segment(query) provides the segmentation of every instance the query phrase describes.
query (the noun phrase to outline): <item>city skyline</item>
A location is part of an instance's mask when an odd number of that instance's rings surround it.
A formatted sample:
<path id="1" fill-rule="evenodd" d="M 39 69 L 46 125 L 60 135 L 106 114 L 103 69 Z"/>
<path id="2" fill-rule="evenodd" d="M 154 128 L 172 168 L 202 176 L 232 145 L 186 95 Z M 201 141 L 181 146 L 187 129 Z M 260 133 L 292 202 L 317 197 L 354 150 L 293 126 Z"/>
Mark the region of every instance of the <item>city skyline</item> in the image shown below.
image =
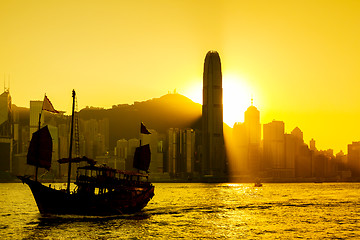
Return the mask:
<path id="1" fill-rule="evenodd" d="M 151 152 L 155 153 L 152 170 L 155 174 L 155 178 L 159 181 L 183 180 L 196 181 L 220 181 L 222 173 L 221 167 L 221 149 L 224 143 L 215 139 L 223 134 L 208 131 L 199 125 L 200 121 L 194 125 L 187 125 L 183 116 L 176 117 L 169 123 L 166 119 L 167 114 L 175 115 L 170 112 L 162 114 L 162 119 L 147 119 L 146 123 L 152 126 L 150 139 L 145 140 L 142 136 L 138 136 L 138 121 L 140 105 L 146 106 L 154 109 L 160 107 L 167 110 L 169 106 L 181 106 L 190 101 L 185 97 L 175 94 L 169 94 L 162 100 L 164 105 L 155 100 L 137 104 L 137 109 L 127 105 L 118 106 L 111 109 L 88 108 L 81 112 L 79 134 L 79 151 L 74 152 L 75 156 L 82 155 L 111 166 L 119 166 L 128 170 L 132 167 L 131 163 L 133 148 L 133 143 L 146 142 L 151 142 Z M 356 180 L 359 176 L 359 142 L 348 143 L 348 154 L 340 153 L 334 153 L 332 149 L 325 150 L 317 148 L 315 140 L 311 141 L 309 145 L 304 142 L 302 130 L 297 127 L 290 133 L 285 133 L 284 121 L 273 121 L 262 126 L 262 130 L 259 119 L 260 113 L 255 106 L 251 105 L 245 113 L 245 122 L 237 124 L 232 130 L 224 126 L 224 134 L 227 168 L 224 172 L 230 182 L 241 182 L 256 181 L 259 177 L 266 182 L 270 181 L 323 181 Z M 29 174 L 24 161 L 31 130 L 31 123 L 38 123 L 39 107 L 43 105 L 41 101 L 32 102 L 32 107 L 26 116 L 24 109 L 14 109 L 14 116 L 17 120 L 14 124 L 14 158 L 8 161 L 2 161 L 2 170 L 9 170 L 15 174 Z M 42 124 L 48 126 L 55 147 L 53 157 L 54 164 L 53 173 L 59 177 L 63 176 L 56 160 L 68 151 L 68 133 L 70 116 L 48 113 Z M 204 65 L 204 86 L 204 91 L 213 92 L 207 95 L 209 99 L 217 95 L 221 78 L 219 80 L 219 57 L 216 52 L 209 52 Z M 122 125 L 114 114 L 103 115 L 104 111 L 112 112 L 121 117 L 126 111 L 130 122 L 134 122 L 136 126 L 127 125 L 137 133 L 125 137 L 124 133 L 119 133 L 118 125 Z M 209 112 L 219 110 L 217 100 L 212 104 L 209 104 L 202 109 Z M 207 159 L 206 149 L 213 149 L 213 159 Z M 2 154 L 6 154 L 3 147 L 9 144 L 6 137 L 2 139 Z M 177 125 L 175 119 L 182 118 L 185 125 Z M 207 146 L 206 141 L 213 142 L 213 146 Z M 159 121 L 161 126 L 168 125 L 164 128 L 159 129 Z M 172 98 L 180 101 L 165 101 Z M 30 122 L 23 121 L 30 117 Z M 141 119 L 147 114 L 143 112 Z M 212 82 L 217 84 L 210 86 Z M 206 116 L 202 122 L 206 122 Z M 263 137 L 260 142 L 262 131 Z M 2 103 L 7 99 L 3 98 Z"/>
<path id="2" fill-rule="evenodd" d="M 346 154 L 348 149 L 348 145 L 353 143 L 354 142 L 358 142 L 358 140 L 354 139 L 345 144 L 345 148 L 337 150 L 326 146 L 324 147 L 319 146 L 316 138 L 310 133 L 306 133 L 304 134 L 309 135 L 309 140 L 304 137 L 304 141 L 310 148 L 311 142 L 312 141 L 316 141 L 316 143 L 317 149 L 322 150 L 329 150 L 329 149 L 333 150 L 335 154 L 341 151 Z M 274 119 L 268 122 L 262 122 L 260 121 L 261 128 L 265 125 L 272 122 L 273 121 L 279 121 L 284 123 L 285 129 L 284 133 L 291 133 L 294 129 L 298 129 L 303 130 L 297 126 L 302 124 L 295 125 L 295 127 L 291 129 L 287 127 L 287 123 L 282 119 Z M 258 110 L 256 106 L 255 107 L 251 98 L 251 102 L 249 106 L 248 104 L 247 109 L 252 108 L 257 109 L 255 110 L 259 112 L 259 119 L 261 115 L 261 111 Z M 244 120 L 241 122 L 235 122 L 233 126 L 229 126 L 226 122 L 222 122 L 225 124 L 230 128 L 233 129 L 236 125 L 245 123 Z M 95 106 L 86 106 L 88 107 L 96 109 L 106 109 L 108 108 L 104 108 Z M 32 100 L 28 102 L 31 106 L 31 102 L 38 102 L 42 103 L 42 101 L 38 100 Z M 168 94 L 178 94 L 180 93 L 175 92 L 171 92 L 169 91 L 168 93 L 162 96 L 163 97 L 167 95 Z M 157 98 L 153 98 L 146 100 L 140 102 L 144 102 L 155 99 Z M 261 139 L 263 139 L 263 134 L 261 130 Z M 246 111 L 245 111 L 241 114 L 245 115 Z M 128 103 L 121 103 L 123 104 L 119 104 L 119 105 L 126 104 Z M 188 99 L 196 103 L 198 103 L 194 101 L 190 99 Z M 24 107 L 29 109 L 31 109 L 28 107 Z M 180 95 L 187 97 L 181 94 Z M 66 112 L 65 115 L 67 115 Z M 128 104 L 131 105 L 133 104 Z"/>
<path id="3" fill-rule="evenodd" d="M 255 106 L 261 111 L 261 123 L 268 123 L 275 119 L 286 122 L 286 133 L 298 126 L 303 131 L 306 142 L 314 138 L 321 149 L 331 148 L 337 151 L 346 149 L 349 143 L 359 140 L 360 130 L 356 124 L 360 118 L 358 90 L 360 73 L 358 67 L 360 52 L 357 27 L 360 21 L 358 14 L 360 7 L 358 1 L 335 1 L 301 2 L 277 1 L 264 3 L 243 1 L 219 3 L 215 1 L 152 2 L 122 3 L 111 1 L 104 3 L 99 1 L 74 3 L 65 0 L 61 4 L 41 1 L 23 2 L 1 1 L 0 6 L 1 15 L 0 28 L 4 36 L 0 41 L 0 76 L 4 76 L 5 84 L 11 91 L 13 104 L 27 108 L 29 100 L 41 100 L 45 92 L 60 110 L 69 111 L 70 102 L 66 93 L 75 87 L 79 93 L 79 109 L 89 106 L 110 108 L 114 104 L 140 101 L 160 96 L 173 89 L 197 102 L 201 99 L 202 63 L 204 54 L 211 49 L 217 50 L 222 57 L 224 95 L 224 120 L 232 127 L 232 122 L 243 122 L 243 114 L 253 97 Z M 232 96 L 228 101 L 225 96 Z"/>

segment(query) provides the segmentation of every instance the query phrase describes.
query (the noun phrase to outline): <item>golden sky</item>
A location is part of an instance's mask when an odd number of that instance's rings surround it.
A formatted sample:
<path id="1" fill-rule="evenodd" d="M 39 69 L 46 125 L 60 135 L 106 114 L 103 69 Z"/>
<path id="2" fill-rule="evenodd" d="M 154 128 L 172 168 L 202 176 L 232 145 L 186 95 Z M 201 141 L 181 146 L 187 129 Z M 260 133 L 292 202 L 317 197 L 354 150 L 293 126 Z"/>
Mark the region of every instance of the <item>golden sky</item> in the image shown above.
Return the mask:
<path id="1" fill-rule="evenodd" d="M 4 78 L 7 86 L 10 77 L 10 90 L 14 105 L 29 107 L 29 100 L 42 100 L 45 92 L 57 109 L 69 111 L 71 104 L 71 92 L 73 88 L 77 91 L 79 108 L 87 106 L 110 107 L 115 104 L 141 101 L 161 96 L 174 89 L 200 103 L 203 63 L 207 50 L 217 50 L 221 56 L 224 81 L 224 119 L 231 127 L 235 121 L 243 121 L 243 113 L 253 97 L 255 106 L 261 111 L 261 123 L 268 123 L 274 119 L 284 121 L 287 133 L 297 126 L 303 131 L 306 143 L 313 137 L 319 149 L 333 148 L 336 152 L 341 149 L 347 152 L 347 144 L 360 139 L 360 0 L 294 1 L 240 1 L 174 1 L 66 0 L 22 0 L 0 0 L 0 79 Z"/>

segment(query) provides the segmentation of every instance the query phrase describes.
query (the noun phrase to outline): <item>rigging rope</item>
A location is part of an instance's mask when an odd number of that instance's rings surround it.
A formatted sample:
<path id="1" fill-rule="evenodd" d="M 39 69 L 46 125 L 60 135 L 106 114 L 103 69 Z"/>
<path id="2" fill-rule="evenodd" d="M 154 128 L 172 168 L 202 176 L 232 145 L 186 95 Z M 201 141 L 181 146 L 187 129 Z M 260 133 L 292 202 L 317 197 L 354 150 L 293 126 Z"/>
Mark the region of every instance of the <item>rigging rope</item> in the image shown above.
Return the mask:
<path id="1" fill-rule="evenodd" d="M 79 117 L 78 106 L 77 95 L 75 98 L 75 105 L 76 103 L 75 111 L 74 115 L 75 119 L 74 118 L 75 124 L 74 128 L 75 132 L 75 139 L 74 137 L 75 145 L 75 155 L 76 157 L 80 157 L 80 149 L 79 132 Z"/>

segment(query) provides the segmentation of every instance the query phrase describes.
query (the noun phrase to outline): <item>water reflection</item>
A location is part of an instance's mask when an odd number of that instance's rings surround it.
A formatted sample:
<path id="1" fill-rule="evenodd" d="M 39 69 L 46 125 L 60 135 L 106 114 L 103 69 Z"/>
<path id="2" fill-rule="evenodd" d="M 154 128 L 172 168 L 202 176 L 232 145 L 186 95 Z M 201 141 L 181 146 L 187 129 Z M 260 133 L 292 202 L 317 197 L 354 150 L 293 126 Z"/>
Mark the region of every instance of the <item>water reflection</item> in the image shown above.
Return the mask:
<path id="1" fill-rule="evenodd" d="M 48 215 L 38 214 L 38 215 L 35 221 L 28 222 L 26 229 L 29 234 L 23 238 L 27 239 L 60 238 L 64 238 L 64 236 L 71 237 L 76 239 L 82 236 L 89 236 L 89 233 L 101 232 L 105 232 L 111 233 L 114 226 L 119 227 L 124 224 L 133 221 L 142 221 L 150 218 L 152 216 L 145 212 L 140 212 L 135 214 L 121 215 L 101 217 L 95 216 L 60 215 Z M 82 232 L 78 232 L 80 228 Z"/>
<path id="2" fill-rule="evenodd" d="M 0 217 L 0 239 L 116 239 L 123 238 L 138 239 L 142 238 L 151 239 L 160 239 L 179 238 L 192 239 L 196 238 L 253 239 L 261 238 L 266 239 L 283 238 L 287 239 L 300 238 L 360 238 L 360 232 L 357 225 L 360 220 L 358 209 L 360 202 L 360 183 L 312 184 L 266 184 L 261 188 L 256 188 L 251 184 L 165 184 L 156 184 L 156 195 L 144 210 L 137 214 L 106 217 L 62 216 L 46 216 L 40 215 L 33 199 L 28 202 L 23 202 L 29 193 L 28 190 L 21 192 L 21 189 L 3 196 L 2 213 Z"/>
<path id="3" fill-rule="evenodd" d="M 129 215 L 123 214 L 125 215 L 105 216 L 89 216 L 67 215 L 40 215 L 38 219 L 39 221 L 39 225 L 45 226 L 48 225 L 52 225 L 68 223 L 81 222 L 103 223 L 109 221 L 120 219 L 133 220 L 142 220 L 150 218 L 149 214 L 144 212 L 140 212 L 138 213 Z"/>

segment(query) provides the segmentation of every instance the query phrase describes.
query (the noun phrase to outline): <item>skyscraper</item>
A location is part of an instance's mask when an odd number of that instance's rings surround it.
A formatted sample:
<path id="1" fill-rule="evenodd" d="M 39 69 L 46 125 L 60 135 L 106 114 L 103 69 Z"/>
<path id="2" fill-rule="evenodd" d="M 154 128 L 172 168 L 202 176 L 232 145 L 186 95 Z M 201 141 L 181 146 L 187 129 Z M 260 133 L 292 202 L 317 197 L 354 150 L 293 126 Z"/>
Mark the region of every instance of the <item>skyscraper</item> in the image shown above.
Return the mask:
<path id="1" fill-rule="evenodd" d="M 247 157 L 248 165 L 247 163 L 249 173 L 252 173 L 253 177 L 257 175 L 260 169 L 260 150 L 261 134 L 260 113 L 258 109 L 253 105 L 253 101 L 251 98 L 251 106 L 245 111 L 244 116 L 247 139 L 248 149 L 247 153 Z"/>
<path id="2" fill-rule="evenodd" d="M 263 144 L 264 164 L 265 170 L 269 172 L 271 177 L 282 177 L 282 171 L 285 167 L 285 139 L 284 126 L 284 122 L 272 120 L 274 121 L 263 125 Z"/>
<path id="3" fill-rule="evenodd" d="M 253 102 L 251 99 L 251 106 L 245 111 L 244 116 L 245 123 L 247 131 L 248 139 L 249 144 L 255 144 L 259 145 L 261 140 L 261 130 L 260 117 L 260 113 L 258 109 L 254 106 L 253 107 Z"/>
<path id="4" fill-rule="evenodd" d="M 12 124 L 11 101 L 11 97 L 8 89 L 4 89 L 6 90 L 0 96 L 0 171 L 12 171 L 12 151 L 13 147 L 12 128 Z"/>
<path id="5" fill-rule="evenodd" d="M 8 89 L 6 89 L 0 96 L 0 137 L 3 137 L 10 138 L 12 134 L 11 127 L 12 129 L 12 116 L 11 111 L 12 113 L 11 106 L 11 98 L 10 93 Z"/>
<path id="6" fill-rule="evenodd" d="M 227 176 L 227 171 L 224 148 L 223 129 L 223 110 L 222 95 L 223 91 L 222 86 L 222 79 L 221 64 L 219 54 L 215 51 L 209 51 L 206 56 L 204 63 L 203 82 L 203 95 L 202 118 L 202 144 L 203 148 L 202 153 L 202 172 L 203 176 L 212 178 L 215 180 L 225 180 Z"/>
<path id="7" fill-rule="evenodd" d="M 360 141 L 356 142 L 352 142 L 352 144 L 348 144 L 348 163 L 353 177 L 360 177 Z"/>
<path id="8" fill-rule="evenodd" d="M 244 114 L 245 123 L 235 123 L 233 127 L 233 140 L 232 159 L 229 163 L 231 165 L 229 169 L 233 180 L 238 181 L 237 178 L 250 177 L 255 177 L 259 174 L 260 168 L 260 150 L 261 134 L 260 113 L 258 109 L 253 105 L 253 100 L 250 105 Z"/>
<path id="9" fill-rule="evenodd" d="M 195 131 L 189 128 L 185 129 L 173 128 L 168 129 L 168 166 L 169 166 L 168 170 L 172 177 L 173 178 L 191 179 L 195 173 L 194 167 L 195 161 Z"/>

